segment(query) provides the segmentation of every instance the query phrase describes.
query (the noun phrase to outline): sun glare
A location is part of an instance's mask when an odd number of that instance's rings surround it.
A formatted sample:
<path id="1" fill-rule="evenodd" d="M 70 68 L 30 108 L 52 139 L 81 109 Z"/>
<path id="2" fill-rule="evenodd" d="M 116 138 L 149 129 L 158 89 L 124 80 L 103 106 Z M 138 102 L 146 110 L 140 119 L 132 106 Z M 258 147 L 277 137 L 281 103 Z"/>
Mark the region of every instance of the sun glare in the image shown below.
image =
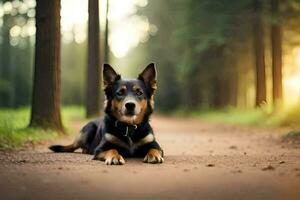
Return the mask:
<path id="1" fill-rule="evenodd" d="M 154 25 L 149 24 L 148 19 L 145 17 L 136 15 L 137 7 L 143 7 L 147 5 L 147 0 L 121 0 L 123 1 L 115 0 L 109 0 L 109 12 L 108 16 L 109 24 L 109 32 L 110 30 L 109 39 L 109 45 L 111 50 L 116 57 L 119 58 L 126 56 L 129 50 L 137 46 L 141 42 L 147 41 L 150 34 L 154 34 L 155 30 Z"/>
<path id="2" fill-rule="evenodd" d="M 87 37 L 87 32 L 88 10 L 88 1 L 76 0 L 62 0 L 61 3 L 61 30 L 63 34 L 62 35 L 63 42 L 64 42 L 68 43 L 74 41 L 77 43 L 81 43 L 85 41 Z"/>
<path id="3" fill-rule="evenodd" d="M 148 20 L 145 16 L 140 16 L 136 14 L 138 7 L 144 7 L 148 4 L 147 0 L 109 0 L 109 11 L 108 15 L 109 25 L 109 38 L 108 40 L 110 49 L 115 56 L 119 58 L 126 56 L 129 50 L 137 46 L 141 42 L 147 41 L 150 35 L 155 33 L 157 29 L 154 25 L 149 24 Z M 61 20 L 62 42 L 67 43 L 73 42 L 80 43 L 86 41 L 87 37 L 88 7 L 88 0 L 61 0 Z M 14 46 L 18 45 L 21 37 L 33 36 L 35 33 L 35 24 L 34 20 L 35 12 L 35 0 L 26 0 L 22 1 L 17 0 L 10 2 L 0 3 L 0 27 L 3 23 L 2 15 L 9 14 L 13 16 L 20 14 L 27 14 L 31 18 L 27 20 L 26 24 L 18 23 L 10 28 L 10 43 Z M 100 4 L 100 22 L 101 26 L 100 28 L 103 32 L 105 25 L 103 22 L 105 22 L 106 5 L 107 0 L 99 0 Z"/>
<path id="4" fill-rule="evenodd" d="M 125 57 L 129 50 L 137 46 L 141 42 L 146 42 L 150 34 L 154 34 L 157 29 L 149 23 L 146 17 L 136 15 L 137 8 L 146 6 L 148 4 L 147 0 L 109 0 L 109 10 L 108 14 L 109 26 L 109 45 L 112 52 L 117 58 Z M 88 1 L 76 0 L 62 0 L 61 23 L 63 35 L 63 41 L 68 43 L 74 41 L 80 43 L 86 40 L 87 36 L 88 5 Z M 100 0 L 100 15 L 101 31 L 105 26 L 104 21 L 106 10 L 106 0 Z"/>
<path id="5" fill-rule="evenodd" d="M 287 105 L 294 105 L 299 103 L 300 99 L 300 47 L 296 47 L 298 48 L 295 48 L 290 58 L 290 61 L 288 62 L 290 66 L 286 67 L 288 69 L 292 69 L 290 70 L 285 70 L 284 73 L 284 77 L 285 77 L 283 82 L 285 103 Z"/>
<path id="6" fill-rule="evenodd" d="M 126 20 L 126 22 L 121 23 L 119 22 L 115 23 L 112 27 L 112 31 L 110 35 L 109 40 L 110 47 L 112 51 L 116 57 L 124 57 L 130 49 L 136 47 L 139 43 L 140 42 L 146 41 L 148 38 L 148 33 L 150 29 L 149 24 L 147 20 L 137 16 L 133 16 L 129 18 L 131 19 Z"/>
<path id="7" fill-rule="evenodd" d="M 7 1 L 3 3 L 1 1 L 0 6 L 0 27 L 3 26 L 3 16 L 6 15 L 15 16 L 19 14 L 23 17 L 19 17 L 15 19 L 15 24 L 11 24 L 10 30 L 9 31 L 10 41 L 9 41 L 12 46 L 16 46 L 20 44 L 21 38 L 24 38 L 32 36 L 35 34 L 35 22 L 34 18 L 35 14 L 35 10 L 36 2 L 33 0 L 25 0 L 21 1 L 17 0 L 13 0 L 15 1 Z M 1 36 L 0 39 L 1 41 Z"/>

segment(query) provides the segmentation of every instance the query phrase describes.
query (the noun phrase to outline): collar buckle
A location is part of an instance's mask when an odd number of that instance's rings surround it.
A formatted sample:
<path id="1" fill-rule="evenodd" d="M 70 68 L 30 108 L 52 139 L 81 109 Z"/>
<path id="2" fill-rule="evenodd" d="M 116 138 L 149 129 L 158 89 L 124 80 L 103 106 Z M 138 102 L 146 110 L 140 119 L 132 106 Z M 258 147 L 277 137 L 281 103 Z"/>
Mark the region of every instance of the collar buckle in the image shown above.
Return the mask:
<path id="1" fill-rule="evenodd" d="M 138 126 L 134 124 L 135 125 L 125 125 L 126 131 L 125 130 L 125 135 L 124 136 L 128 137 L 129 135 L 129 126 L 132 126 L 135 131 L 138 127 Z M 117 129 L 119 121 L 117 119 L 115 122 L 115 126 Z"/>
<path id="2" fill-rule="evenodd" d="M 127 138 L 128 134 L 128 126 L 126 126 L 126 130 L 125 135 Z"/>

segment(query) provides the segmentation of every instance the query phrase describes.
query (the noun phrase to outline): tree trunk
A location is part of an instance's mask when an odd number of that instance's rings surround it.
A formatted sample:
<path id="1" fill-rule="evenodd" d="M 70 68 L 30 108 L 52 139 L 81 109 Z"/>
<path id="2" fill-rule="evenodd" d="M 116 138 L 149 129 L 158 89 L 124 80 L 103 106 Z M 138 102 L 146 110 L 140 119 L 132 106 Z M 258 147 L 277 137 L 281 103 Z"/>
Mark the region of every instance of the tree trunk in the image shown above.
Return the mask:
<path id="1" fill-rule="evenodd" d="M 275 107 L 281 104 L 282 102 L 282 35 L 281 26 L 278 18 L 279 10 L 279 0 L 271 0 L 271 9 L 273 21 L 272 20 L 271 31 L 272 55 L 272 68 L 273 88 L 273 103 Z"/>
<path id="2" fill-rule="evenodd" d="M 11 27 L 9 23 L 11 16 L 7 14 L 6 13 L 3 17 L 3 24 L 1 28 L 2 30 L 2 38 L 3 40 L 1 45 L 0 64 L 0 79 L 2 86 L 1 90 L 0 91 L 0 107 L 12 107 L 12 95 L 14 84 L 12 80 L 11 82 L 12 73 L 11 66 L 11 49 L 9 32 Z"/>
<path id="3" fill-rule="evenodd" d="M 262 4 L 260 0 L 254 0 L 253 26 L 254 42 L 254 53 L 255 57 L 256 73 L 256 106 L 258 107 L 265 103 L 266 101 L 266 80 L 265 69 L 264 40 L 263 22 L 262 17 Z"/>
<path id="4" fill-rule="evenodd" d="M 40 127 L 46 129 L 54 129 L 59 131 L 63 131 L 63 128 L 61 120 L 60 107 L 60 99 L 61 91 L 60 85 L 61 81 L 60 61 L 60 0 L 49 1 L 41 0 L 37 0 L 36 13 L 36 36 L 35 59 L 34 84 L 33 87 L 32 106 L 30 126 L 33 127 Z"/>
<path id="5" fill-rule="evenodd" d="M 90 117 L 99 115 L 100 93 L 100 88 L 99 88 L 101 84 L 100 79 L 100 43 L 99 36 L 100 38 L 99 15 L 99 4 L 98 0 L 89 0 L 88 5 L 89 18 L 88 27 L 88 62 L 87 73 L 86 96 L 86 117 Z"/>
<path id="6" fill-rule="evenodd" d="M 109 7 L 109 0 L 105 1 L 107 2 L 106 7 L 106 12 L 105 27 L 105 38 L 104 53 L 104 61 L 105 63 L 109 63 L 109 47 L 108 43 L 109 27 L 108 17 Z"/>

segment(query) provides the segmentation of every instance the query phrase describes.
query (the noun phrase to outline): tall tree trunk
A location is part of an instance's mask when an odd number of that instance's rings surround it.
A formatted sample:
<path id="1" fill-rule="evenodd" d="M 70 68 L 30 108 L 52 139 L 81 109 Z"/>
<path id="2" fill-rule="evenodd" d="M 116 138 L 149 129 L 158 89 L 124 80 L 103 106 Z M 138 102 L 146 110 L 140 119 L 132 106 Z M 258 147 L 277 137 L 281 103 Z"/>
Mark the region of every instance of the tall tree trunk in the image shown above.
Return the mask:
<path id="1" fill-rule="evenodd" d="M 104 62 L 109 63 L 109 47 L 108 43 L 109 27 L 108 17 L 109 9 L 109 0 L 107 0 L 106 3 L 107 3 L 106 6 L 106 12 L 105 27 L 105 38 L 104 53 Z"/>
<path id="2" fill-rule="evenodd" d="M 256 106 L 258 107 L 262 105 L 262 104 L 266 102 L 266 80 L 265 69 L 264 40 L 263 22 L 262 15 L 262 4 L 261 0 L 254 0 L 253 26 L 254 42 L 254 53 L 255 57 L 256 73 Z"/>
<path id="3" fill-rule="evenodd" d="M 0 107 L 12 107 L 12 95 L 14 84 L 12 80 L 11 79 L 12 75 L 11 64 L 11 49 L 9 33 L 11 26 L 9 23 L 11 16 L 7 14 L 6 13 L 3 17 L 3 24 L 1 28 L 2 30 L 2 35 L 3 41 L 1 45 L 0 64 L 0 79 L 2 86 L 0 93 Z"/>
<path id="4" fill-rule="evenodd" d="M 61 81 L 60 60 L 60 0 L 47 1 L 43 0 L 37 0 L 36 13 L 36 36 L 35 59 L 34 84 L 33 87 L 32 106 L 30 126 L 33 127 L 39 127 L 47 129 L 53 129 L 63 131 L 63 128 L 61 120 L 60 107 L 60 100 L 61 90 L 60 85 Z"/>
<path id="5" fill-rule="evenodd" d="M 271 0 L 271 6 L 272 18 L 271 33 L 272 53 L 272 68 L 273 88 L 273 103 L 275 107 L 281 104 L 282 102 L 282 36 L 281 25 L 279 21 L 279 0 Z"/>
<path id="6" fill-rule="evenodd" d="M 88 5 L 89 18 L 88 25 L 88 62 L 87 73 L 86 96 L 86 117 L 90 117 L 99 115 L 100 93 L 100 84 L 101 86 L 100 77 L 100 41 L 99 36 L 100 38 L 99 15 L 99 0 L 89 0 Z"/>

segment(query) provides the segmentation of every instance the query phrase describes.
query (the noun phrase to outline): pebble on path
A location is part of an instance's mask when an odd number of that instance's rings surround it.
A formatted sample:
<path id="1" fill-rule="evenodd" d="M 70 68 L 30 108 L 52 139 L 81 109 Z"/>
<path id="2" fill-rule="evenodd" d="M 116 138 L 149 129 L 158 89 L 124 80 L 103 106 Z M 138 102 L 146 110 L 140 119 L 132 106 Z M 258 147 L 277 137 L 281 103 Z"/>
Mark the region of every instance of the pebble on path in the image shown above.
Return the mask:
<path id="1" fill-rule="evenodd" d="M 233 145 L 228 148 L 230 149 L 237 149 L 237 146 Z"/>
<path id="2" fill-rule="evenodd" d="M 271 170 L 275 170 L 275 169 L 272 165 L 268 165 L 268 166 L 262 168 L 263 171 Z"/>

